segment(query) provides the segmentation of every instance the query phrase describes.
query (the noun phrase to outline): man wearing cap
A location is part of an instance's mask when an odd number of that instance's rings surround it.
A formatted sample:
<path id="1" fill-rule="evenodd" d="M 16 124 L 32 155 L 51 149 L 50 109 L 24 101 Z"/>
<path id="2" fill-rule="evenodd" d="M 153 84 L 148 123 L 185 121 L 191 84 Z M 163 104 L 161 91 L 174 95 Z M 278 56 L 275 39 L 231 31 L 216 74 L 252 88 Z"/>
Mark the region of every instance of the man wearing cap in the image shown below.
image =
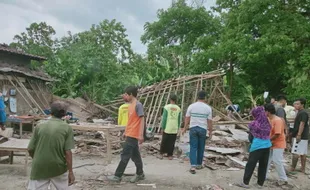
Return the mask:
<path id="1" fill-rule="evenodd" d="M 198 100 L 194 103 L 189 106 L 186 115 L 185 121 L 185 125 L 183 131 L 183 135 L 189 127 L 190 135 L 190 160 L 191 166 L 190 173 L 195 174 L 197 169 L 203 169 L 202 165 L 204 154 L 206 137 L 207 135 L 207 129 L 209 132 L 209 137 L 212 138 L 212 110 L 210 106 L 205 102 L 206 98 L 206 92 L 202 91 L 198 91 Z"/>

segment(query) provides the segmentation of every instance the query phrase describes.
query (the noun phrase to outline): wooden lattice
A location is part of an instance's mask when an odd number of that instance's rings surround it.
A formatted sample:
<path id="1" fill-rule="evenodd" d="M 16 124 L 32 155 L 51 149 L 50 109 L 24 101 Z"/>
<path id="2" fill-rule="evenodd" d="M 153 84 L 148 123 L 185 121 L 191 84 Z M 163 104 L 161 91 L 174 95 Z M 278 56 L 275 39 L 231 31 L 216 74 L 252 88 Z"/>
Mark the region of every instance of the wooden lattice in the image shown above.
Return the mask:
<path id="1" fill-rule="evenodd" d="M 185 76 L 177 78 L 171 79 L 140 89 L 138 97 L 139 101 L 144 105 L 146 124 L 149 130 L 156 131 L 158 132 L 161 120 L 162 111 L 164 106 L 169 102 L 169 98 L 171 94 L 175 94 L 178 96 L 178 100 L 177 104 L 181 107 L 183 115 L 186 113 L 186 109 L 191 103 L 195 102 L 197 98 L 197 94 L 199 90 L 203 90 L 207 92 L 208 96 L 207 103 L 212 106 L 214 113 L 218 115 L 223 118 L 224 114 L 220 112 L 229 104 L 231 104 L 230 100 L 226 97 L 224 93 L 223 76 L 224 74 L 218 71 L 214 71 L 212 72 L 199 75 Z M 121 98 L 101 107 L 108 109 L 112 112 L 116 113 L 120 105 L 124 103 Z"/>

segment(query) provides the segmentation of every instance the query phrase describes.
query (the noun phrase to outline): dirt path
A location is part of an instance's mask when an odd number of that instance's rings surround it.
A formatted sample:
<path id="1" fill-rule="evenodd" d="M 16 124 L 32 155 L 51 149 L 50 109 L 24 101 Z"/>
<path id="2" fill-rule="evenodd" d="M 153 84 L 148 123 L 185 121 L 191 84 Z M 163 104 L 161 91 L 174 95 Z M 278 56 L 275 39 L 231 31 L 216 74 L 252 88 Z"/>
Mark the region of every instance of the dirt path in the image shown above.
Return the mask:
<path id="1" fill-rule="evenodd" d="M 239 188 L 231 185 L 241 180 L 244 170 L 236 171 L 230 171 L 218 170 L 212 171 L 208 169 L 204 169 L 193 175 L 188 172 L 188 163 L 181 163 L 177 160 L 159 160 L 151 156 L 144 157 L 144 166 L 147 179 L 140 183 L 149 184 L 156 184 L 156 189 L 163 190 L 192 190 L 204 190 L 207 185 L 216 184 L 227 190 L 238 190 Z M 95 164 L 74 169 L 77 182 L 72 189 L 75 190 L 98 190 L 102 189 L 107 190 L 119 189 L 130 190 L 150 190 L 155 188 L 149 187 L 141 187 L 127 182 L 131 177 L 125 177 L 122 183 L 117 185 L 109 185 L 104 180 L 106 175 L 112 174 L 117 166 L 119 160 L 119 156 L 115 157 L 112 164 L 106 165 L 103 157 L 95 156 L 86 156 L 74 155 L 74 167 L 86 164 Z M 7 169 L 6 167 L 2 166 L 0 170 L 0 189 L 7 190 L 13 189 L 16 190 L 26 190 L 28 177 L 22 176 L 22 170 L 19 168 Z M 290 179 L 288 182 L 296 187 L 292 189 L 310 190 L 310 185 L 308 177 L 302 174 L 298 174 L 296 179 Z M 126 171 L 127 174 L 135 174 L 135 168 L 134 163 L 130 162 Z M 281 189 L 273 185 L 268 181 L 264 189 L 280 190 Z M 276 179 L 276 175 L 273 171 L 270 179 Z M 257 179 L 253 176 L 251 183 L 252 186 Z"/>

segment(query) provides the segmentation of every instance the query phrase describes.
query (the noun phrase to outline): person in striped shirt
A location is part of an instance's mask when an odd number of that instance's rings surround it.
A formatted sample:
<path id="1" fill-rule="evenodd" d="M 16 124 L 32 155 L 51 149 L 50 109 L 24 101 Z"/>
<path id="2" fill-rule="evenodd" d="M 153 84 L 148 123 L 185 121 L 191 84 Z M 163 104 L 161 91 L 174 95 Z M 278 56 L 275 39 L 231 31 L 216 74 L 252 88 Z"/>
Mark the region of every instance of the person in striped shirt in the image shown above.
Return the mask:
<path id="1" fill-rule="evenodd" d="M 205 102 L 206 98 L 206 91 L 198 91 L 198 101 L 190 105 L 188 108 L 186 115 L 184 128 L 182 132 L 184 134 L 189 126 L 190 136 L 190 160 L 191 166 L 190 173 L 195 174 L 197 169 L 201 169 L 203 168 L 202 164 L 204 155 L 206 136 L 209 131 L 209 138 L 212 139 L 212 110 L 210 106 Z"/>

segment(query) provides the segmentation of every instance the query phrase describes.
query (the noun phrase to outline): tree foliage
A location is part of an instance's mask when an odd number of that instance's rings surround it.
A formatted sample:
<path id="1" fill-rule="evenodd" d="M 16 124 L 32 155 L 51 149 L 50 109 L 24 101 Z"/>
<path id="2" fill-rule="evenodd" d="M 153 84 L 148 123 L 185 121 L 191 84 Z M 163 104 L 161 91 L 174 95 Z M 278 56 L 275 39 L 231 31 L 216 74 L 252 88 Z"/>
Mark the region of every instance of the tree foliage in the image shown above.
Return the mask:
<path id="1" fill-rule="evenodd" d="M 54 86 L 54 92 L 58 95 L 75 97 L 76 96 L 87 95 L 90 99 L 101 103 L 111 99 L 122 92 L 123 88 L 129 84 L 146 85 L 180 75 L 199 73 L 216 69 L 221 69 L 226 73 L 228 94 L 234 102 L 251 106 L 255 97 L 260 97 L 264 91 L 268 91 L 273 95 L 280 93 L 286 93 L 292 98 L 303 96 L 310 99 L 310 22 L 310 2 L 306 0 L 295 1 L 291 0 L 218 0 L 212 12 L 207 10 L 199 1 L 188 5 L 185 0 L 175 0 L 169 8 L 158 10 L 156 21 L 145 24 L 145 31 L 141 38 L 142 43 L 147 44 L 147 55 L 143 56 L 134 52 L 123 25 L 115 20 L 105 20 L 83 32 L 75 34 L 68 33 L 68 35 L 59 39 L 54 39 L 55 30 L 45 23 L 34 23 L 22 33 L 14 37 L 15 42 L 10 44 L 27 52 L 48 57 L 48 61 L 43 68 L 53 77 L 57 79 Z"/>

